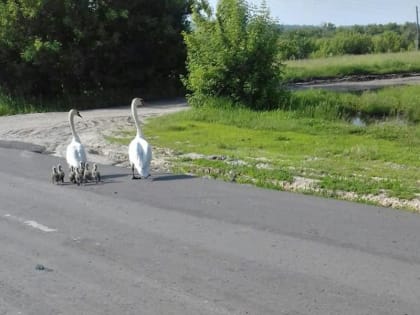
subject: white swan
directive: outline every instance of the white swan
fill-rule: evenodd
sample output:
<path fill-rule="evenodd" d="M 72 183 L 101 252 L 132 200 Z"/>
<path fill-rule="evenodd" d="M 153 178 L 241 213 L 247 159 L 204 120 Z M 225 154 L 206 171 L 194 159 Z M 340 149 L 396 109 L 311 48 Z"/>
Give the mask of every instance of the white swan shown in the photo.
<path fill-rule="evenodd" d="M 134 174 L 134 169 L 135 167 L 141 178 L 146 178 L 150 176 L 149 168 L 152 157 L 152 149 L 150 145 L 144 138 L 139 124 L 139 120 L 137 114 L 137 105 L 143 105 L 143 100 L 139 98 L 133 98 L 131 105 L 131 110 L 134 121 L 136 126 L 137 132 L 136 136 L 129 145 L 129 160 L 132 171 L 132 179 L 139 179 Z"/>
<path fill-rule="evenodd" d="M 81 162 L 86 163 L 86 154 L 83 146 L 78 135 L 75 130 L 74 123 L 74 116 L 76 115 L 82 118 L 78 110 L 71 109 L 68 116 L 69 122 L 73 137 L 71 143 L 67 146 L 66 157 L 67 162 L 70 167 L 78 168 Z"/>

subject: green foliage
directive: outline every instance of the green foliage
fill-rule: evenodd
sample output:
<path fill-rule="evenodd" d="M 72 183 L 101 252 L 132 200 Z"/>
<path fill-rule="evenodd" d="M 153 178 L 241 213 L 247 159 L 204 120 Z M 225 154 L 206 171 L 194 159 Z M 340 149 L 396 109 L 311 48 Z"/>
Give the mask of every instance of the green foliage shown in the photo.
<path fill-rule="evenodd" d="M 394 87 L 371 91 L 366 91 L 360 94 L 327 91 L 318 89 L 295 91 L 282 101 L 279 108 L 291 118 L 301 118 L 310 119 L 308 123 L 313 128 L 317 127 L 312 124 L 311 119 L 334 121 L 348 121 L 358 115 L 368 123 L 375 121 L 383 122 L 396 120 L 402 124 L 407 123 L 418 124 L 420 120 L 420 100 L 418 96 L 420 92 L 420 86 L 410 86 Z M 234 110 L 237 105 L 229 99 L 211 97 L 204 99 L 205 110 L 195 110 L 193 115 L 197 120 L 209 122 L 219 122 L 252 128 L 252 127 L 271 130 L 277 130 L 284 127 L 277 126 L 278 120 L 269 121 L 266 115 L 272 118 L 275 116 L 274 112 L 253 112 L 253 120 L 249 121 L 243 117 L 248 117 L 249 110 L 242 106 Z M 225 116 L 215 116 L 218 111 L 207 111 L 210 109 L 221 109 L 220 114 Z M 363 129 L 357 128 L 350 133 L 363 132 Z M 263 125 L 259 126 L 260 116 L 264 116 Z M 321 124 L 318 128 L 325 128 Z"/>
<path fill-rule="evenodd" d="M 313 79 L 345 77 L 351 75 L 371 74 L 376 75 L 394 73 L 420 72 L 420 52 L 416 51 L 410 52 L 378 54 L 356 55 L 348 55 L 332 57 L 300 60 L 291 60 L 287 61 L 284 73 L 284 77 L 286 81 L 295 82 L 305 81 Z"/>
<path fill-rule="evenodd" d="M 414 41 L 416 34 L 416 27 L 414 23 L 408 23 L 401 25 L 393 23 L 382 25 L 375 25 L 377 24 L 362 26 L 358 25 L 342 27 L 337 27 L 329 23 L 319 27 L 313 26 L 309 26 L 294 28 L 280 27 L 279 54 L 287 59 L 302 59 L 310 57 L 321 57 L 336 56 L 348 54 L 361 54 L 372 53 L 395 52 L 412 50 L 414 46 Z"/>
<path fill-rule="evenodd" d="M 315 41 L 307 34 L 303 31 L 299 30 L 295 32 L 290 32 L 280 38 L 278 44 L 281 58 L 285 60 L 292 59 L 292 60 L 297 59 L 304 59 L 309 57 L 315 49 Z"/>
<path fill-rule="evenodd" d="M 280 84 L 281 64 L 277 59 L 277 52 L 276 43 L 278 34 L 273 21 L 270 17 L 267 7 L 263 5 L 260 10 L 253 12 L 244 0 L 220 0 L 217 7 L 217 14 L 213 15 L 206 0 L 195 2 L 192 15 L 193 31 L 184 35 L 188 53 L 187 62 L 187 75 L 184 79 L 185 86 L 191 93 L 190 100 L 192 104 L 200 104 L 203 98 L 212 96 L 229 98 L 236 103 L 242 103 L 253 109 L 272 108 L 277 106 L 281 92 L 279 88 Z"/>
<path fill-rule="evenodd" d="M 93 96 L 102 94 L 104 90 L 124 91 L 124 100 L 126 91 L 149 93 L 165 90 L 180 89 L 179 74 L 183 73 L 186 54 L 181 32 L 188 28 L 187 15 L 189 11 L 189 0 L 157 0 L 152 3 L 146 0 L 124 1 L 85 0 L 78 1 L 62 0 L 2 0 L 0 6 L 0 86 L 14 94 L 25 96 L 39 96 L 51 98 L 73 95 Z"/>
<path fill-rule="evenodd" d="M 395 32 L 391 31 L 385 31 L 385 32 L 381 34 L 374 37 L 373 36 L 374 51 L 378 53 L 393 52 L 399 52 L 402 48 L 402 40 L 400 36 Z"/>
<path fill-rule="evenodd" d="M 333 38 L 329 39 L 321 39 L 316 43 L 319 47 L 318 51 L 314 53 L 314 55 L 325 56 L 331 56 L 349 54 L 353 54 L 358 55 L 370 53 L 372 50 L 372 40 L 370 36 L 362 34 L 355 32 L 350 32 L 347 31 L 343 32 L 338 32 Z"/>
<path fill-rule="evenodd" d="M 323 90 L 313 90 L 299 91 L 291 94 L 289 99 L 283 103 L 283 108 L 294 113 L 300 117 L 306 117 L 326 119 L 330 120 L 341 119 L 349 119 L 357 114 L 368 121 L 376 119 L 382 120 L 389 119 L 397 119 L 412 123 L 420 123 L 420 100 L 418 96 L 420 92 L 420 86 L 413 86 L 395 87 L 372 91 L 366 91 L 360 94 L 330 92 Z"/>

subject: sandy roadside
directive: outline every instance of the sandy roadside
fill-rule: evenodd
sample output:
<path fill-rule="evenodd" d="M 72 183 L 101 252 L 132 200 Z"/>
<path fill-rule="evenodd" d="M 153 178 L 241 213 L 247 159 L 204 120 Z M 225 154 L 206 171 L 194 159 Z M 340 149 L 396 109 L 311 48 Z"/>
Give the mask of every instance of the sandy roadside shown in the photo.
<path fill-rule="evenodd" d="M 127 106 L 81 111 L 82 119 L 76 117 L 75 122 L 76 129 L 87 151 L 89 161 L 103 164 L 123 166 L 128 166 L 128 151 L 127 146 L 112 144 L 106 141 L 105 137 L 110 136 L 119 131 L 136 129 L 130 115 L 129 103 Z M 67 112 L 50 112 L 46 113 L 26 114 L 0 117 L 0 140 L 9 141 L 18 141 L 43 146 L 48 153 L 57 156 L 64 157 L 67 145 L 71 142 L 71 133 L 68 121 Z M 142 122 L 147 118 L 179 111 L 189 108 L 183 98 L 175 100 L 146 103 L 144 107 L 138 109 L 139 117 Z M 152 171 L 167 172 L 168 168 L 164 159 L 160 156 L 159 151 L 155 151 L 152 166 Z"/>

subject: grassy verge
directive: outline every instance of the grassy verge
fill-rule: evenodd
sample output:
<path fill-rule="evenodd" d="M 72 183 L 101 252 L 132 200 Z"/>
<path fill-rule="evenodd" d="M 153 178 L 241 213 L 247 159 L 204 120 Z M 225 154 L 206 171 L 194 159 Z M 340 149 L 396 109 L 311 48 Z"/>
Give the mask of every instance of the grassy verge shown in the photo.
<path fill-rule="evenodd" d="M 294 190 L 314 194 L 378 203 L 375 197 L 380 195 L 408 200 L 418 197 L 420 193 L 419 175 L 420 171 L 420 126 L 404 124 L 392 120 L 361 127 L 355 126 L 340 120 L 331 121 L 319 118 L 302 117 L 290 111 L 255 112 L 245 109 L 202 107 L 171 115 L 152 119 L 145 127 L 145 132 L 153 145 L 172 149 L 174 153 L 172 160 L 175 172 L 191 173 L 281 190 Z M 127 144 L 131 136 L 122 135 L 117 141 Z"/>
<path fill-rule="evenodd" d="M 83 95 L 64 95 L 54 98 L 31 98 L 20 96 L 12 96 L 4 92 L 0 86 L 0 116 L 38 112 L 59 111 L 66 111 L 72 108 L 76 108 L 80 110 L 106 107 L 124 104 L 129 104 L 131 101 L 130 95 L 141 95 L 148 100 L 159 99 L 163 97 L 177 97 L 182 94 L 182 91 L 172 88 L 168 88 L 168 91 L 155 90 L 147 91 L 127 89 L 128 90 L 109 90 Z"/>
<path fill-rule="evenodd" d="M 366 91 L 360 94 L 350 93 L 339 93 L 318 89 L 302 91 L 292 93 L 288 102 L 282 107 L 285 109 L 303 117 L 321 118 L 331 120 L 339 118 L 349 119 L 357 114 L 367 119 L 385 119 L 390 117 L 395 119 L 404 120 L 412 123 L 416 123 L 420 122 L 420 86 L 415 85 L 413 86 L 404 86 L 387 88 L 373 91 Z"/>
<path fill-rule="evenodd" d="M 22 99 L 14 98 L 4 93 L 0 90 L 0 116 L 17 114 L 20 113 L 29 113 L 34 111 L 35 110 L 35 106 L 27 102 Z"/>
<path fill-rule="evenodd" d="M 58 111 L 64 111 L 74 108 L 81 110 L 109 106 L 117 104 L 128 104 L 130 100 L 128 99 L 126 95 L 131 95 L 131 93 L 123 95 L 123 97 L 118 94 L 111 92 L 106 95 L 94 96 L 81 95 L 71 96 L 63 96 L 56 98 L 44 99 L 40 97 L 36 98 L 27 98 L 20 96 L 12 96 L 3 92 L 0 87 L 0 116 L 39 112 Z"/>
<path fill-rule="evenodd" d="M 342 77 L 352 75 L 382 74 L 397 73 L 420 72 L 420 52 L 413 51 L 413 52 L 392 53 L 384 54 L 354 55 L 339 56 L 335 57 L 311 59 L 291 61 L 286 62 L 285 75 L 286 81 L 294 82 L 308 80 L 318 78 L 329 78 Z"/>

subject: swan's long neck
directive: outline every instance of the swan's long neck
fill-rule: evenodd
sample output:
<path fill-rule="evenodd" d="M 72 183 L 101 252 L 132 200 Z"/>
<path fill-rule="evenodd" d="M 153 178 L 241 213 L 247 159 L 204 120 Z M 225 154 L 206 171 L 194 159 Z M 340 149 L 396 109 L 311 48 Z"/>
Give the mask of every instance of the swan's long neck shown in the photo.
<path fill-rule="evenodd" d="M 140 127 L 139 119 L 137 113 L 137 109 L 136 104 L 133 103 L 132 106 L 131 111 L 132 109 L 132 115 L 136 126 L 137 132 L 137 136 L 139 137 L 143 137 L 143 135 L 142 131 Z"/>
<path fill-rule="evenodd" d="M 70 112 L 72 113 L 69 113 L 69 122 L 71 130 L 73 137 L 76 141 L 80 142 L 80 139 L 77 133 L 76 132 L 74 124 L 74 113 Z"/>

